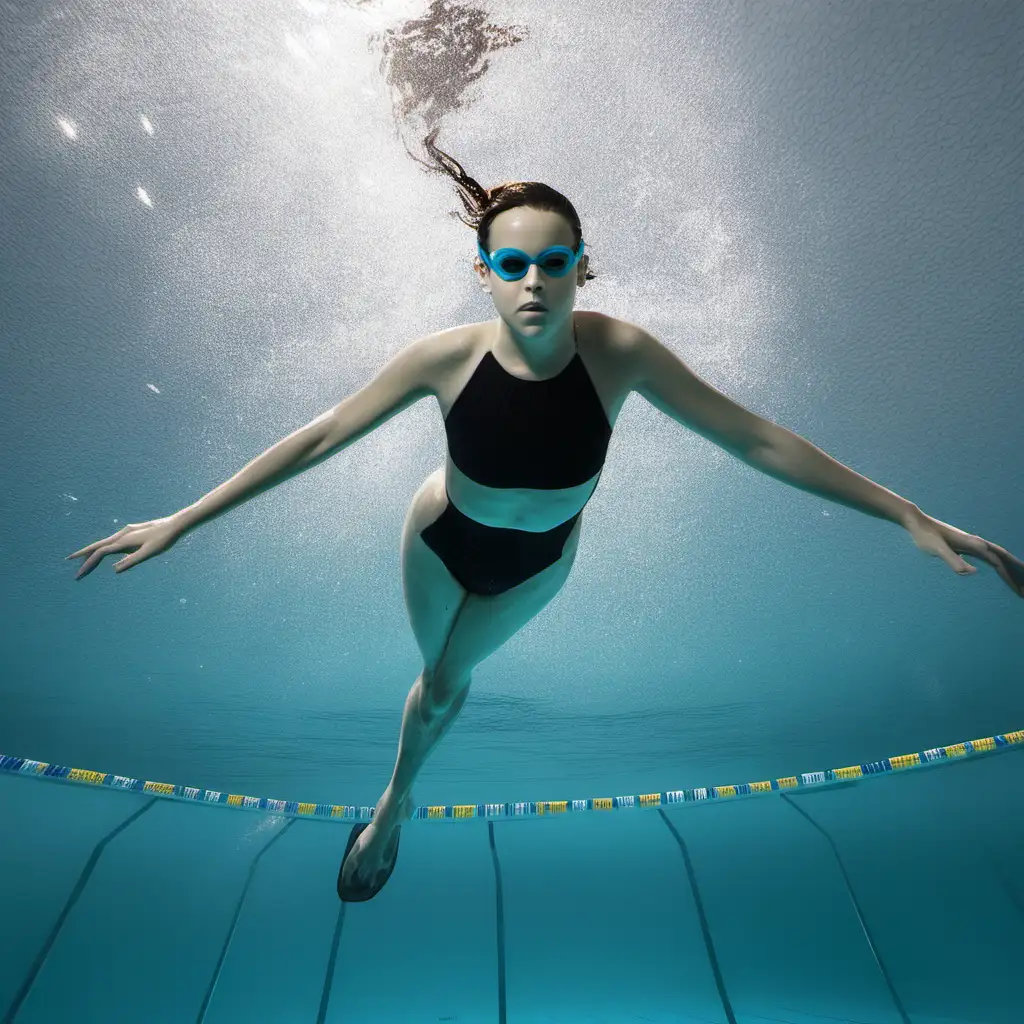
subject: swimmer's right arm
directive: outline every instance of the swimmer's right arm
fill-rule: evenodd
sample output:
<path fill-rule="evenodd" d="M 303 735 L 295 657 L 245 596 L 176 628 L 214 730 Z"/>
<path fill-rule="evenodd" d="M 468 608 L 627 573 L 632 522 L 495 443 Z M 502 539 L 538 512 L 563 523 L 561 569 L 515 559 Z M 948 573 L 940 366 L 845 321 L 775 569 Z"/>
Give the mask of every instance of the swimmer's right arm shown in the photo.
<path fill-rule="evenodd" d="M 225 482 L 174 515 L 144 523 L 130 524 L 116 533 L 76 551 L 66 558 L 86 558 L 75 578 L 87 576 L 108 553 L 133 552 L 113 565 L 118 573 L 170 548 L 183 534 L 316 465 L 358 440 L 416 401 L 434 392 L 437 370 L 446 351 L 444 332 L 419 339 L 394 356 L 367 385 L 300 429 L 273 445 Z"/>

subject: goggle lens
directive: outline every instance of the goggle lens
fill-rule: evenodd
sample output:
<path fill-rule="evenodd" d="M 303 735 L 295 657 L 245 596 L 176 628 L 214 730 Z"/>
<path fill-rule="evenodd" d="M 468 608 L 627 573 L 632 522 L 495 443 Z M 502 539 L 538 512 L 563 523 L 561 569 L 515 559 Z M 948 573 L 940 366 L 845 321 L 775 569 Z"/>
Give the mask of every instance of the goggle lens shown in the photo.
<path fill-rule="evenodd" d="M 528 268 L 528 264 L 522 257 L 514 255 L 507 255 L 500 258 L 497 262 L 501 270 L 508 274 L 517 275 L 524 275 Z M 568 267 L 568 260 L 564 255 L 552 254 L 539 261 L 539 265 L 548 274 L 558 274 L 564 272 Z"/>

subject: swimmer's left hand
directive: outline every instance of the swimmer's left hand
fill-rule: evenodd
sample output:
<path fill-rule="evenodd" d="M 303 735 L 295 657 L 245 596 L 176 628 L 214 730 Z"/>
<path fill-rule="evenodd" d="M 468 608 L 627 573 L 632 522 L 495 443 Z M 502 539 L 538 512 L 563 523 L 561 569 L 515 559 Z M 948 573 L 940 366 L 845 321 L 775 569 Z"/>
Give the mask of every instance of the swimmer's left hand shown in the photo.
<path fill-rule="evenodd" d="M 978 536 L 967 533 L 927 515 L 917 509 L 907 519 L 904 523 L 918 548 L 931 555 L 942 558 L 947 565 L 960 575 L 973 575 L 978 570 L 966 562 L 960 555 L 966 555 L 982 559 L 992 565 L 1006 584 L 1020 597 L 1024 597 L 1024 563 L 1003 548 Z"/>

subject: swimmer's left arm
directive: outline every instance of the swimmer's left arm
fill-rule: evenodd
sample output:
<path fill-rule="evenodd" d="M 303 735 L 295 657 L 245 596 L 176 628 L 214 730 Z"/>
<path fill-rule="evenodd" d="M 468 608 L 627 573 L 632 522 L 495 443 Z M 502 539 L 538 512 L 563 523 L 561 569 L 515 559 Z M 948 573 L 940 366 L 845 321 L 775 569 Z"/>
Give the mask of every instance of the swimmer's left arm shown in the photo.
<path fill-rule="evenodd" d="M 1024 597 L 1024 563 L 1001 547 L 926 515 L 913 503 L 850 469 L 799 435 L 742 407 L 701 379 L 661 342 L 637 326 L 619 320 L 615 329 L 629 368 L 630 386 L 666 414 L 757 469 L 798 488 L 906 528 L 919 549 L 942 560 L 960 575 L 971 575 L 977 570 L 959 556 L 966 554 L 987 561 L 1018 596 Z"/>

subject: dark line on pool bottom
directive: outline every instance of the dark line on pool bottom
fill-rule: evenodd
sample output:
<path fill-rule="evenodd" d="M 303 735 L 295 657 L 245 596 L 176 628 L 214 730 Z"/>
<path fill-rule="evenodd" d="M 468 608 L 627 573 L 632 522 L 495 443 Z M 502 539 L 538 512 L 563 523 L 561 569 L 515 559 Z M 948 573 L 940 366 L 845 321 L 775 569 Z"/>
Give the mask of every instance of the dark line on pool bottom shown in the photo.
<path fill-rule="evenodd" d="M 109 842 L 158 802 L 154 796 L 143 807 L 126 819 L 98 842 L 48 937 L 36 957 L 22 985 L 11 1004 L 3 1020 L 3 1024 L 12 1024 L 22 1005 L 29 994 L 70 913 L 84 890 L 103 851 Z"/>
<path fill-rule="evenodd" d="M 239 921 L 243 906 L 260 860 L 269 849 L 297 820 L 293 818 L 288 820 L 257 853 L 251 864 L 220 954 L 197 1017 L 197 1024 L 204 1024 L 209 1007 L 219 980 Z"/>
<path fill-rule="evenodd" d="M 679 846 L 683 857 L 706 949 L 712 969 L 718 993 L 729 1024 L 737 1023 L 725 985 L 701 897 L 692 863 L 684 840 L 664 811 L 659 808 L 658 812 Z"/>
<path fill-rule="evenodd" d="M 345 918 L 347 903 L 342 901 L 340 907 L 333 935 L 332 943 L 318 1012 L 315 1024 L 324 1024 L 326 1018 L 335 969 L 335 965 Z"/>
<path fill-rule="evenodd" d="M 854 891 L 848 874 L 836 844 L 828 832 L 786 793 L 782 793 L 781 797 L 810 823 L 826 840 L 831 848 L 843 879 L 857 918 L 876 964 L 889 991 L 895 1007 L 903 1024 L 912 1024 L 902 1003 L 879 951 L 875 943 Z"/>
<path fill-rule="evenodd" d="M 489 820 L 488 825 L 489 844 L 491 852 L 495 876 L 497 948 L 498 970 L 498 1018 L 499 1024 L 506 1024 L 507 1019 L 506 998 L 505 949 L 505 928 L 503 906 L 503 893 L 500 864 L 495 842 L 494 823 Z"/>

